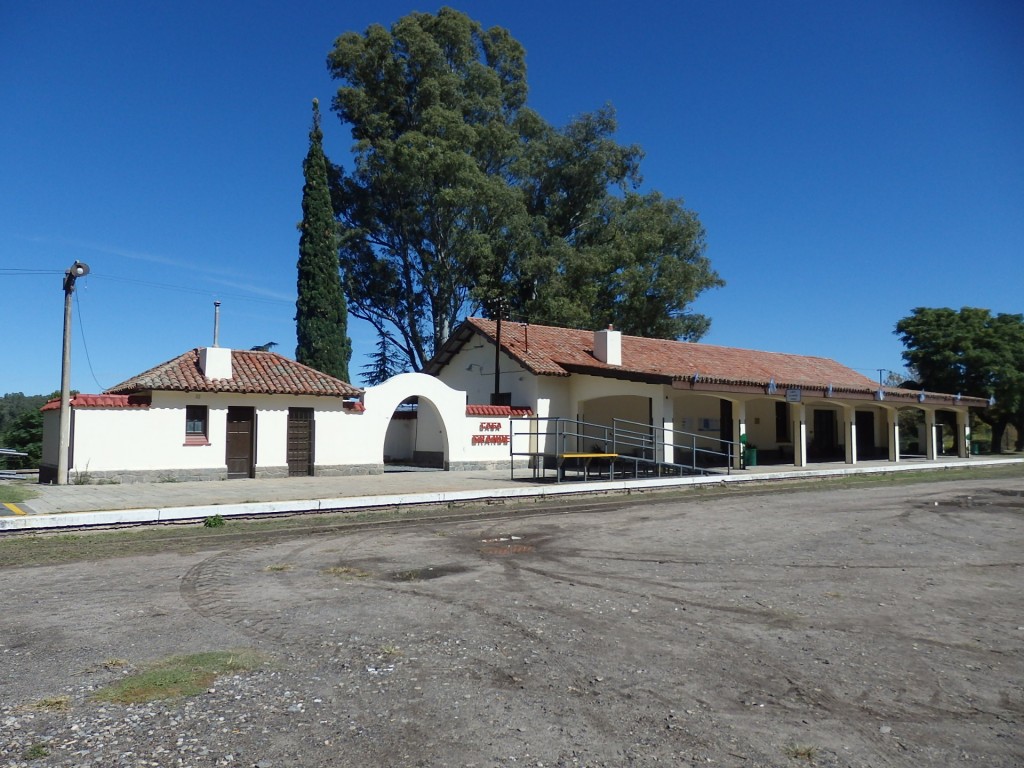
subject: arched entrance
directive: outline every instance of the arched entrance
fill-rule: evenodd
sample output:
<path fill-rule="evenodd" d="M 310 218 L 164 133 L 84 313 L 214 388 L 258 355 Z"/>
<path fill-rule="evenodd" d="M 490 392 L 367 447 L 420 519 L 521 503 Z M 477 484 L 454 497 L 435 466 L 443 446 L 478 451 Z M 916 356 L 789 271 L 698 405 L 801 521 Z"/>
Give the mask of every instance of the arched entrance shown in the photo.
<path fill-rule="evenodd" d="M 386 469 L 419 468 L 446 470 L 451 466 L 451 438 L 459 433 L 459 424 L 465 420 L 465 393 L 451 389 L 434 377 L 416 373 L 408 373 L 394 377 L 380 385 L 367 389 L 363 398 L 365 409 L 363 417 L 376 426 L 365 434 L 367 442 L 364 448 L 368 455 L 373 452 Z M 375 440 L 369 440 L 373 432 L 378 436 Z"/>
<path fill-rule="evenodd" d="M 412 396 L 400 402 L 393 412 L 385 434 L 383 450 L 383 462 L 386 470 L 412 467 L 443 470 L 448 468 L 450 458 L 447 431 L 439 410 L 430 399 L 422 396 Z"/>

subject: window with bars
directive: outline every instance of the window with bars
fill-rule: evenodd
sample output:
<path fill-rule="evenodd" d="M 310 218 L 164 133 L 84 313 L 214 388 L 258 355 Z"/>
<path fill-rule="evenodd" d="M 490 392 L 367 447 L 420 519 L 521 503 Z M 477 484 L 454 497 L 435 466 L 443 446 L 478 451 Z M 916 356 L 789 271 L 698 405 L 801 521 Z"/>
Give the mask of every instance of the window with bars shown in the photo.
<path fill-rule="evenodd" d="M 185 441 L 185 445 L 208 445 L 208 407 L 199 405 L 187 405 L 186 410 Z"/>

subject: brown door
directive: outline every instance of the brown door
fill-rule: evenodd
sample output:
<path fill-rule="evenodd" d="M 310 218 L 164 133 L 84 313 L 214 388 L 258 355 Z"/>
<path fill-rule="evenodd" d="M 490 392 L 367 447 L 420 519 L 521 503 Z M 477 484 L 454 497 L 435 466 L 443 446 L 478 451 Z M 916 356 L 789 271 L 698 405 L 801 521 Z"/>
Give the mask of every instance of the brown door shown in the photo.
<path fill-rule="evenodd" d="M 288 417 L 287 440 L 287 460 L 289 476 L 312 476 L 314 472 L 314 410 L 310 408 L 289 408 Z"/>
<path fill-rule="evenodd" d="M 229 479 L 249 478 L 254 477 L 255 461 L 254 441 L 255 433 L 255 413 L 252 407 L 236 407 L 228 407 L 227 420 L 227 429 L 226 452 L 227 475 Z"/>

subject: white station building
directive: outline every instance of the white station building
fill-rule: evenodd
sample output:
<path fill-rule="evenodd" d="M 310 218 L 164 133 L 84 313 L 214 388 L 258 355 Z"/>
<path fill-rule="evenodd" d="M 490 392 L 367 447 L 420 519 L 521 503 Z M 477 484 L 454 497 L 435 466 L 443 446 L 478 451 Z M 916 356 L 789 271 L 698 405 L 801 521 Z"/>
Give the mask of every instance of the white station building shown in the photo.
<path fill-rule="evenodd" d="M 947 451 L 964 458 L 970 454 L 970 408 L 989 405 L 981 398 L 881 386 L 831 359 L 621 335 L 613 329 L 587 331 L 469 318 L 454 332 L 421 374 L 401 374 L 379 386 L 360 389 L 272 352 L 196 348 L 99 394 L 73 397 L 68 482 L 108 479 L 121 482 L 379 473 L 388 462 L 448 469 L 562 466 L 562 462 L 619 459 L 618 467 L 634 472 L 734 471 L 757 462 L 801 466 L 822 462 L 937 460 Z M 44 445 L 40 482 L 52 482 L 57 473 L 59 402 L 44 406 Z M 900 436 L 900 415 L 906 408 L 918 411 L 916 434 Z"/>

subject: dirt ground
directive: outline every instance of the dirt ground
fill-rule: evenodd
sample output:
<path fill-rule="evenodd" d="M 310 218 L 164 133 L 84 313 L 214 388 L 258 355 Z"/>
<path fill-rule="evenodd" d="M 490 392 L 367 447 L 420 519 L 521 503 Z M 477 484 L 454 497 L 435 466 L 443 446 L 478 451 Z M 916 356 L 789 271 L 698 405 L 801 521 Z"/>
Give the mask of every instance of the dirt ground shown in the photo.
<path fill-rule="evenodd" d="M 966 481 L 702 497 L 687 493 L 602 508 L 515 515 L 482 523 L 432 523 L 232 547 L 229 551 L 133 557 L 58 566 L 0 569 L 5 585 L 0 632 L 0 761 L 7 765 L 300 766 L 1003 766 L 1024 766 L 1024 479 Z M 132 666 L 174 654 L 253 647 L 271 658 L 268 667 L 221 681 L 196 699 L 127 706 L 96 703 L 88 695 Z M 55 712 L 38 703 L 65 696 L 68 710 Z"/>

